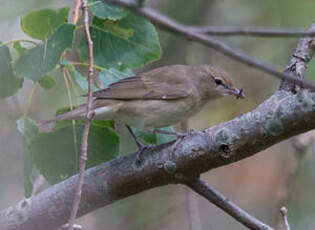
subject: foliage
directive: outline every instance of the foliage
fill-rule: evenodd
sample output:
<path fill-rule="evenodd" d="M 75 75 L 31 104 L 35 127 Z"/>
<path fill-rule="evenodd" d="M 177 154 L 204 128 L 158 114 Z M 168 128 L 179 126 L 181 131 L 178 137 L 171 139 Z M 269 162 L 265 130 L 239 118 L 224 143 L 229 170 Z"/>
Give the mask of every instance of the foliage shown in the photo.
<path fill-rule="evenodd" d="M 23 85 L 24 79 L 31 79 L 34 85 L 39 84 L 43 90 L 50 90 L 56 87 L 56 77 L 62 77 L 60 69 L 66 69 L 66 78 L 70 79 L 71 87 L 67 86 L 66 89 L 71 91 L 78 87 L 86 94 L 88 87 L 86 77 L 78 70 L 76 65 L 88 67 L 88 60 L 86 38 L 78 35 L 83 33 L 83 27 L 71 24 L 67 22 L 70 12 L 69 7 L 57 9 L 42 9 L 28 13 L 21 18 L 21 30 L 33 40 L 17 40 L 0 43 L 0 98 L 6 98 L 16 94 Z M 100 83 L 103 88 L 118 80 L 135 75 L 131 70 L 159 59 L 161 55 L 161 51 L 157 33 L 153 25 L 147 20 L 119 7 L 109 5 L 98 0 L 90 0 L 89 5 L 92 15 L 90 27 L 94 44 L 94 51 L 95 69 L 99 71 L 96 82 Z M 39 125 L 34 121 L 26 116 L 35 88 L 34 86 L 22 117 L 17 122 L 17 129 L 24 138 L 25 162 L 24 166 L 25 182 L 25 195 L 30 196 L 32 189 L 31 175 L 36 167 L 50 184 L 56 183 L 76 173 L 83 129 L 84 121 L 59 121 L 50 132 L 42 132 Z M 112 122 L 106 121 L 93 121 L 89 132 L 88 155 L 87 167 L 91 167 L 102 162 L 112 159 L 117 156 L 119 151 L 120 139 L 113 127 Z M 160 143 L 172 140 L 172 137 L 164 139 L 158 135 L 150 134 L 137 130 L 137 134 L 146 141 L 152 143 Z M 72 63 L 67 57 L 67 51 L 80 51 L 81 62 Z M 100 86 L 95 83 L 94 90 L 99 90 Z M 78 41 L 79 47 L 74 46 L 74 41 Z M 73 94 L 64 90 L 63 94 Z M 8 45 L 12 43 L 12 49 Z"/>
<path fill-rule="evenodd" d="M 8 47 L 0 43 L 0 70 L 1 68 L 0 75 L 0 98 L 4 98 L 12 95 L 16 93 L 22 86 L 23 81 L 22 79 L 18 79 L 13 72 L 11 64 L 11 55 L 10 55 Z"/>
<path fill-rule="evenodd" d="M 139 16 L 129 13 L 127 16 L 118 21 L 112 22 L 107 19 L 102 19 L 94 17 L 91 28 L 91 33 L 93 38 L 94 50 L 95 64 L 107 68 L 113 67 L 116 68 L 123 68 L 121 67 L 130 68 L 140 67 L 145 64 L 160 58 L 161 55 L 160 46 L 158 42 L 157 34 L 151 23 Z M 87 61 L 88 57 L 87 52 L 87 44 L 84 38 L 80 44 L 79 49 L 83 60 Z"/>

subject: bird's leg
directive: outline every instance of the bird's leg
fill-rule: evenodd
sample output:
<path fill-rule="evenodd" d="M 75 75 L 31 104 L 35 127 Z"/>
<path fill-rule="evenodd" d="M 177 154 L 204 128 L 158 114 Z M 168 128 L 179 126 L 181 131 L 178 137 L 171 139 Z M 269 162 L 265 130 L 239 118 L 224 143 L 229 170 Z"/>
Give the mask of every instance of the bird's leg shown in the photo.
<path fill-rule="evenodd" d="M 142 160 L 141 158 L 144 151 L 146 150 L 155 147 L 152 145 L 145 145 L 134 133 L 129 125 L 126 125 L 126 127 L 135 141 L 138 148 L 137 155 L 137 161 L 139 164 Z"/>

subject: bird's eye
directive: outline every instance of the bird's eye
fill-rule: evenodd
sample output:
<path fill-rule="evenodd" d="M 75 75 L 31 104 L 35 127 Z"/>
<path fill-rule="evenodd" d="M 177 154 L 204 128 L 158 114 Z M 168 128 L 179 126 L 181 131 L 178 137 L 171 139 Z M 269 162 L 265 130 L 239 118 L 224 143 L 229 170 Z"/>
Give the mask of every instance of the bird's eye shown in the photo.
<path fill-rule="evenodd" d="M 218 85 L 222 85 L 223 83 L 221 79 L 216 78 L 215 81 L 216 84 Z"/>

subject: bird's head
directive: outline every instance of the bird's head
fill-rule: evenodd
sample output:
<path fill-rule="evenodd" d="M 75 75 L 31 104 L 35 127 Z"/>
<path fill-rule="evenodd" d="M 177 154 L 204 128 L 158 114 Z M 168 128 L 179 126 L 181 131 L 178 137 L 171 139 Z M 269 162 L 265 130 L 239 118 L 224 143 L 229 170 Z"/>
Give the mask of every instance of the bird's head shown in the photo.
<path fill-rule="evenodd" d="M 243 89 L 240 89 L 236 88 L 234 84 L 232 79 L 229 74 L 220 68 L 216 67 L 204 66 L 204 73 L 207 77 L 203 79 L 208 83 L 206 83 L 208 90 L 208 97 L 212 98 L 213 97 L 217 97 L 229 95 L 233 95 L 237 98 L 245 99 L 245 93 L 244 95 Z"/>

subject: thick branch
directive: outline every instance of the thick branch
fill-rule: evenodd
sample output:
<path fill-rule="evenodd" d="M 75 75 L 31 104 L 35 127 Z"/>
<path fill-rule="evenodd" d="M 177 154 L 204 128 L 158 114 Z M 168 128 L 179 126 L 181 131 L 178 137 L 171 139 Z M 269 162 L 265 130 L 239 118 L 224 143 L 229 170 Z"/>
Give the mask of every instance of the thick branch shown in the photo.
<path fill-rule="evenodd" d="M 212 48 L 248 66 L 253 67 L 262 71 L 270 74 L 280 79 L 289 81 L 300 86 L 305 88 L 309 88 L 315 91 L 315 85 L 310 81 L 304 79 L 296 78 L 292 73 L 288 72 L 283 73 L 279 71 L 272 65 L 265 63 L 254 57 L 250 56 L 239 50 L 230 47 L 224 43 L 218 40 L 201 33 L 199 33 L 189 27 L 179 23 L 156 11 L 150 8 L 146 7 L 138 8 L 138 5 L 133 2 L 129 1 L 103 0 L 104 1 L 113 4 L 125 7 L 134 12 L 145 17 L 150 20 L 157 26 L 161 28 L 170 32 L 175 33 L 187 38 L 187 39 L 196 41 Z"/>
<path fill-rule="evenodd" d="M 295 53 L 293 54 L 289 64 L 286 68 L 284 72 L 293 74 L 297 77 L 295 78 L 304 79 L 304 73 L 306 69 L 308 64 L 312 58 L 314 54 L 314 38 L 310 37 L 306 37 L 299 40 Z M 282 81 L 280 88 L 280 89 L 294 92 L 297 91 L 296 87 L 292 82 L 286 81 Z M 308 30 L 309 31 L 313 31 L 315 28 L 315 23 L 313 23 Z"/>
<path fill-rule="evenodd" d="M 139 166 L 136 165 L 136 153 L 110 161 L 88 170 L 87 169 L 78 216 L 82 215 L 126 197 L 159 186 L 174 183 L 174 178 L 183 175 L 198 175 L 211 169 L 249 157 L 266 148 L 287 138 L 315 128 L 315 94 L 305 90 L 295 95 L 289 92 L 278 91 L 255 110 L 232 120 L 207 129 L 186 138 L 177 145 L 176 152 L 172 152 L 171 144 L 167 144 L 157 147 L 153 152 L 146 152 L 143 164 Z M 68 217 L 71 210 L 72 199 L 76 186 L 78 177 L 74 176 L 34 196 L 31 200 L 24 200 L 15 206 L 0 212 L 0 224 L 3 230 L 38 230 L 45 224 L 45 229 L 49 230 L 66 223 Z"/>
<path fill-rule="evenodd" d="M 248 228 L 254 230 L 274 230 L 272 228 L 249 214 L 243 210 L 223 195 L 211 187 L 205 182 L 199 178 L 195 179 L 188 180 L 184 179 L 183 183 L 199 194 L 205 198 L 211 203 L 215 205 L 220 208 Z"/>

